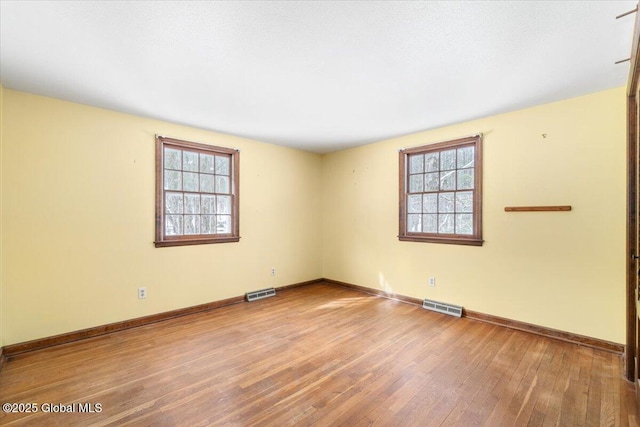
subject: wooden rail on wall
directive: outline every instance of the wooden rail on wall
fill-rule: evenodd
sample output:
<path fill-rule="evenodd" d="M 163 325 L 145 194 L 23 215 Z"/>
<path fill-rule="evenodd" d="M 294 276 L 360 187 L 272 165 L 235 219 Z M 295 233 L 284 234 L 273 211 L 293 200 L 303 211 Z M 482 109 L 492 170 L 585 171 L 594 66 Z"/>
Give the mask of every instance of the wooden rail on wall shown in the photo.
<path fill-rule="evenodd" d="M 572 207 L 569 205 L 564 205 L 562 206 L 534 206 L 512 207 L 506 207 L 504 208 L 506 212 L 532 212 L 555 211 L 571 211 Z"/>

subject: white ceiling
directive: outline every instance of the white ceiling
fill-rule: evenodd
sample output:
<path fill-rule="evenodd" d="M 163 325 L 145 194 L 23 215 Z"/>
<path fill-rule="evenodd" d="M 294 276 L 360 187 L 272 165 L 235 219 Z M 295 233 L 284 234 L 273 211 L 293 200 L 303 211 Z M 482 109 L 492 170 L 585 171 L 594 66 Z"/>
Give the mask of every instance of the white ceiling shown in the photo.
<path fill-rule="evenodd" d="M 635 14 L 616 20 L 615 16 L 635 8 L 636 1 L 415 1 L 330 1 L 239 1 L 221 2 L 199 1 L 0 1 L 0 78 L 4 87 L 322 153 L 624 85 L 630 65 L 613 63 L 629 57 Z"/>

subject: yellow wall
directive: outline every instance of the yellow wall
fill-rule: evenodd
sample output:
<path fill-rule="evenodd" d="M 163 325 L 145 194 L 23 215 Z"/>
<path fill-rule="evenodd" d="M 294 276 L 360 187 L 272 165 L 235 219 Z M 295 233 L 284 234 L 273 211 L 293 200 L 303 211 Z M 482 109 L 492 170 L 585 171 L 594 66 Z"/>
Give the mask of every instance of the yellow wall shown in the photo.
<path fill-rule="evenodd" d="M 32 95 L 6 89 L 2 93 L 2 176 L 2 227 L 3 341 L 5 345 L 241 295 L 248 291 L 291 284 L 321 277 L 321 212 L 320 207 L 321 159 L 318 155 L 249 140 Z M 240 149 L 240 243 L 160 248 L 154 248 L 154 171 L 155 133 Z M 136 299 L 139 286 L 147 286 L 147 300 Z M 270 267 L 276 267 L 276 277 L 270 276 Z"/>
<path fill-rule="evenodd" d="M 425 297 L 461 305 L 472 310 L 621 343 L 624 339 L 625 123 L 625 92 L 622 88 L 421 133 L 321 156 L 240 138 L 36 96 L 0 87 L 2 206 L 1 219 L 0 346 L 236 296 L 248 291 L 324 277 L 420 298 Z M 241 149 L 240 243 L 164 248 L 154 248 L 154 137 L 155 133 Z M 398 242 L 398 149 L 476 133 L 484 132 L 484 247 Z M 504 206 L 572 204 L 574 211 L 566 213 L 504 213 Z M 148 299 L 137 300 L 137 287 L 147 286 Z M 429 275 L 438 279 L 435 288 L 427 285 Z M 277 276 L 269 276 L 270 267 L 277 267 Z"/>
<path fill-rule="evenodd" d="M 460 305 L 472 310 L 621 343 L 625 341 L 625 92 L 623 87 L 586 96 L 393 139 L 327 155 L 323 159 L 323 277 L 420 298 L 428 298 Z M 484 133 L 484 247 L 475 247 L 398 241 L 398 149 L 479 133 Z M 573 212 L 547 213 L 505 213 L 504 206 L 573 205 Z M 429 276 L 436 276 L 436 287 L 428 287 Z"/>
<path fill-rule="evenodd" d="M 2 145 L 3 123 L 2 119 L 3 101 L 4 88 L 0 83 L 0 349 L 3 345 L 3 285 L 3 259 L 2 255 L 3 251 L 2 228 L 3 224 L 2 217 L 2 206 L 3 202 L 2 193 L 3 188 L 2 171 Z"/>

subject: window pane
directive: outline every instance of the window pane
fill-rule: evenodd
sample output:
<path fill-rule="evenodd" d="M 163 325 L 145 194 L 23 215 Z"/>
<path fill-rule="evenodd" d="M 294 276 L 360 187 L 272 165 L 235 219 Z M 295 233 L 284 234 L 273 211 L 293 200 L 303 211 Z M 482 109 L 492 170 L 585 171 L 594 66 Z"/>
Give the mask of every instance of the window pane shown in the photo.
<path fill-rule="evenodd" d="M 184 199 L 185 197 L 185 213 L 190 214 L 200 214 L 200 195 L 196 194 L 185 194 Z"/>
<path fill-rule="evenodd" d="M 214 172 L 214 157 L 213 155 L 205 154 L 200 153 L 200 163 L 199 172 L 209 174 L 213 174 Z"/>
<path fill-rule="evenodd" d="M 456 169 L 456 150 L 447 150 L 440 153 L 441 157 L 441 161 L 440 170 L 449 170 Z"/>
<path fill-rule="evenodd" d="M 164 168 L 167 169 L 182 170 L 182 151 L 166 147 L 164 149 Z"/>
<path fill-rule="evenodd" d="M 423 191 L 423 176 L 424 175 L 421 174 L 417 175 L 410 175 L 409 192 L 412 193 L 418 193 Z"/>
<path fill-rule="evenodd" d="M 201 234 L 215 234 L 216 232 L 216 224 L 215 215 L 202 215 L 201 218 Z"/>
<path fill-rule="evenodd" d="M 200 215 L 184 215 L 184 234 L 187 235 L 200 234 Z"/>
<path fill-rule="evenodd" d="M 408 217 L 408 231 L 417 233 L 422 232 L 422 227 L 421 223 L 422 215 L 418 214 L 409 214 Z"/>
<path fill-rule="evenodd" d="M 465 168 L 469 168 L 474 166 L 474 146 L 466 147 L 457 149 L 457 167 L 460 169 Z"/>
<path fill-rule="evenodd" d="M 439 173 L 435 172 L 437 173 L 429 173 L 425 174 L 425 187 L 424 191 L 438 191 L 439 189 L 440 184 L 439 177 Z"/>
<path fill-rule="evenodd" d="M 199 156 L 197 152 L 183 151 L 183 170 L 188 171 L 199 171 Z"/>
<path fill-rule="evenodd" d="M 423 197 L 423 212 L 428 213 L 437 213 L 438 201 L 438 195 L 436 194 L 424 194 Z"/>
<path fill-rule="evenodd" d="M 215 193 L 230 194 L 229 177 L 216 175 L 215 178 Z"/>
<path fill-rule="evenodd" d="M 218 234 L 226 234 L 231 233 L 231 216 L 229 215 L 217 215 L 217 226 L 216 230 Z"/>
<path fill-rule="evenodd" d="M 427 153 L 425 156 L 425 171 L 428 172 L 432 172 L 439 171 L 439 154 L 440 153 L 437 152 L 433 153 Z"/>
<path fill-rule="evenodd" d="M 200 192 L 214 193 L 214 176 L 212 175 L 201 174 L 199 175 L 200 181 Z"/>
<path fill-rule="evenodd" d="M 199 173 L 185 172 L 183 174 L 183 179 L 184 191 L 191 191 L 195 192 L 199 191 Z"/>
<path fill-rule="evenodd" d="M 437 219 L 438 215 L 434 214 L 427 214 L 423 215 L 423 232 L 428 233 L 437 233 L 438 231 L 438 223 Z"/>
<path fill-rule="evenodd" d="M 460 234 L 469 235 L 473 234 L 473 214 L 456 214 L 456 223 L 455 228 L 456 230 L 456 234 Z"/>
<path fill-rule="evenodd" d="M 465 192 L 456 192 L 456 204 L 455 208 L 456 212 L 461 213 L 461 212 L 468 213 L 473 213 L 473 192 L 469 191 Z"/>
<path fill-rule="evenodd" d="M 474 169 L 472 168 L 470 169 L 463 169 L 457 171 L 458 177 L 458 184 L 457 189 L 474 189 Z"/>
<path fill-rule="evenodd" d="M 215 156 L 215 173 L 219 175 L 230 175 L 229 158 L 230 157 L 222 156 Z"/>
<path fill-rule="evenodd" d="M 441 213 L 447 213 L 454 212 L 454 193 L 438 193 L 439 198 L 438 211 Z"/>
<path fill-rule="evenodd" d="M 413 155 L 409 157 L 410 167 L 410 173 L 413 174 L 420 173 L 424 172 L 424 156 L 420 154 L 421 155 Z"/>
<path fill-rule="evenodd" d="M 183 193 L 173 193 L 167 192 L 165 196 L 165 212 L 171 214 L 183 214 Z"/>
<path fill-rule="evenodd" d="M 201 198 L 201 213 L 206 214 L 215 214 L 215 196 L 211 195 L 202 195 Z"/>
<path fill-rule="evenodd" d="M 422 195 L 409 195 L 408 198 L 408 204 L 407 209 L 409 213 L 421 213 L 422 211 Z"/>
<path fill-rule="evenodd" d="M 165 215 L 165 234 L 169 236 L 176 235 L 183 235 L 182 226 L 182 215 Z"/>
<path fill-rule="evenodd" d="M 217 196 L 217 213 L 220 214 L 231 214 L 231 197 L 229 196 Z"/>
<path fill-rule="evenodd" d="M 455 171 L 447 171 L 445 172 L 441 172 L 440 175 L 440 190 L 453 190 L 456 188 L 455 183 L 456 179 L 455 181 L 456 174 L 455 176 Z"/>
<path fill-rule="evenodd" d="M 454 234 L 454 214 L 440 214 L 438 220 L 439 218 L 438 225 L 438 233 Z"/>
<path fill-rule="evenodd" d="M 164 190 L 182 190 L 182 173 L 178 171 L 168 170 L 164 170 Z"/>

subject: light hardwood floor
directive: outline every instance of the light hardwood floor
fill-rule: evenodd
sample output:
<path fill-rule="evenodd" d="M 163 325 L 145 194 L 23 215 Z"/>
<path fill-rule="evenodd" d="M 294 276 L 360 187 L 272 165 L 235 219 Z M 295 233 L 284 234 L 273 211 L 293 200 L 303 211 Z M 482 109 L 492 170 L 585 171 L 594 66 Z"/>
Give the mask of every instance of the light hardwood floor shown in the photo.
<path fill-rule="evenodd" d="M 15 356 L 6 362 L 0 374 L 0 402 L 37 403 L 40 412 L 33 414 L 0 414 L 1 426 L 28 425 L 167 425 L 281 426 L 290 425 L 347 426 L 437 426 L 441 425 L 532 426 L 638 425 L 632 384 L 622 379 L 622 358 L 614 354 L 467 319 L 459 319 L 427 311 L 415 306 L 368 295 L 333 285 L 319 284 L 282 291 L 274 298 L 230 306 L 112 334 Z M 77 403 L 101 404 L 100 413 L 42 413 L 43 404 L 69 404 Z"/>

